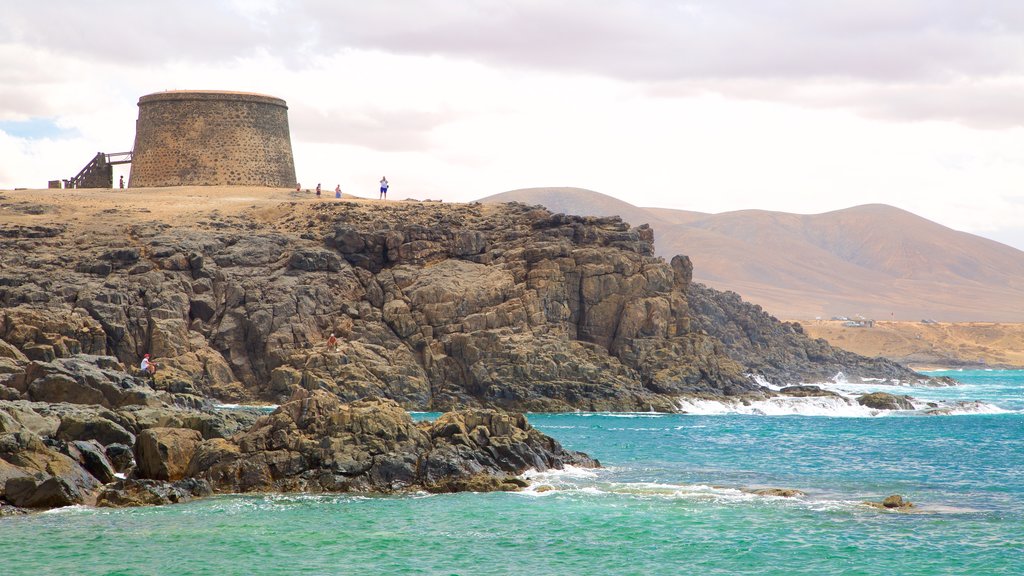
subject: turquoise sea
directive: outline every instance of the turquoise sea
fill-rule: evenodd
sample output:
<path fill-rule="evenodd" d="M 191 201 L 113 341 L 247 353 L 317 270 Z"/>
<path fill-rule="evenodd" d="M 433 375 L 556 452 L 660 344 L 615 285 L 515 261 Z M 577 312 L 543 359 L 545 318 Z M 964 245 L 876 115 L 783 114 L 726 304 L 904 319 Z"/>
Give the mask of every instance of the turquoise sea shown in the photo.
<path fill-rule="evenodd" d="M 964 384 L 948 388 L 902 388 L 834 383 L 829 387 L 851 394 L 875 388 L 909 394 L 924 400 L 970 400 L 949 415 L 927 416 L 918 411 L 887 415 L 814 401 L 766 403 L 760 406 L 695 405 L 684 415 L 585 413 L 529 416 L 532 423 L 567 446 L 597 456 L 607 468 L 534 475 L 534 486 L 522 493 L 435 495 L 420 494 L 393 497 L 273 495 L 216 497 L 184 505 L 116 510 L 72 508 L 0 520 L 0 575 L 83 574 L 665 574 L 1024 575 L 1024 371 L 946 371 Z M 911 514 L 880 511 L 858 504 L 896 493 L 918 505 Z M 796 488 L 808 494 L 796 499 L 755 496 L 739 490 L 766 486 Z"/>

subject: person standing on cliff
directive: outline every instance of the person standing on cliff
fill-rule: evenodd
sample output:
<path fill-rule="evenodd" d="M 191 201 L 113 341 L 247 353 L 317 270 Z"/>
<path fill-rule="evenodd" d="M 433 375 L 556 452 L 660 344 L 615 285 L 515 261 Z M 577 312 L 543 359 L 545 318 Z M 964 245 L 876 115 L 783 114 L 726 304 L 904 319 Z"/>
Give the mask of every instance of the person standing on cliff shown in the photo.
<path fill-rule="evenodd" d="M 388 181 L 387 181 L 386 177 L 382 177 L 380 184 L 380 195 L 379 199 L 383 199 L 386 200 L 387 193 L 389 185 Z"/>
<path fill-rule="evenodd" d="M 319 182 L 316 187 L 316 197 L 321 197 L 321 185 Z"/>
<path fill-rule="evenodd" d="M 335 197 L 336 199 L 340 199 L 341 197 L 341 192 L 340 185 L 339 183 L 336 187 L 335 192 Z"/>
<path fill-rule="evenodd" d="M 119 178 L 119 188 L 122 189 L 124 188 L 124 179 L 122 174 Z"/>

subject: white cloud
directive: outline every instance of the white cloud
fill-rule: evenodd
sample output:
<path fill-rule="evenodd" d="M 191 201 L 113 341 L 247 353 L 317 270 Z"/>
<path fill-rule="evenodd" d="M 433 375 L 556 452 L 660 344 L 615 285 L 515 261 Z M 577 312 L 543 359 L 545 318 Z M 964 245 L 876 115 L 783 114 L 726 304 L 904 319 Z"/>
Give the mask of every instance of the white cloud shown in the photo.
<path fill-rule="evenodd" d="M 1014 236 L 1024 218 L 1019 189 L 1024 179 L 1024 105 L 1018 95 L 1024 86 L 1024 5 L 1017 2 L 933 0 L 832 2 L 767 0 L 762 2 L 521 1 L 251 2 L 103 3 L 103 11 L 77 0 L 16 5 L 0 24 L 0 121 L 51 117 L 77 137 L 30 141 L 0 133 L 0 187 L 43 186 L 48 179 L 71 176 L 96 152 L 131 148 L 139 96 L 166 89 L 225 89 L 269 93 L 288 101 L 298 179 L 372 196 L 382 173 L 393 182 L 395 196 L 467 200 L 521 186 L 582 185 L 635 203 L 713 212 L 745 208 L 819 212 L 869 202 L 891 203 L 958 229 Z M 56 21 L 72 33 L 38 34 Z"/>

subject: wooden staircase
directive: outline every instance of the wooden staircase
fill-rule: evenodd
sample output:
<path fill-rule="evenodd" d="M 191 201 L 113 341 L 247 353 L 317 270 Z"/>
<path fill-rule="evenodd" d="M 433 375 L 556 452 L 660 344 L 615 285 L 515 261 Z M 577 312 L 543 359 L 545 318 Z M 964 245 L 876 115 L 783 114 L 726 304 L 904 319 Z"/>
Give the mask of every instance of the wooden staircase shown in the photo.
<path fill-rule="evenodd" d="M 64 180 L 64 188 L 113 188 L 113 165 L 131 163 L 133 152 L 108 153 L 98 152 L 82 170 L 73 178 Z"/>

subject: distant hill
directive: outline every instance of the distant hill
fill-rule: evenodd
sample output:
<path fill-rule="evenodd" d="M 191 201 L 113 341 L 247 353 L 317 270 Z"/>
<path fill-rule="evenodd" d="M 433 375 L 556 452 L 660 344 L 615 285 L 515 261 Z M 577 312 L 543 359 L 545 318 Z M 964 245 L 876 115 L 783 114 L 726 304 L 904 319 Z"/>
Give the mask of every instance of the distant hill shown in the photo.
<path fill-rule="evenodd" d="M 596 216 L 617 215 L 634 225 L 649 223 L 655 230 L 657 254 L 667 258 L 684 253 L 693 259 L 695 280 L 719 289 L 733 290 L 778 317 L 792 319 L 857 315 L 874 319 L 1012 322 L 1024 322 L 1024 252 L 1007 245 L 951 229 L 892 206 L 873 204 L 813 215 L 751 210 L 712 214 L 660 208 L 644 208 L 592 191 L 576 188 L 533 188 L 500 193 L 480 200 L 484 202 L 518 201 L 543 205 L 554 211 Z"/>

